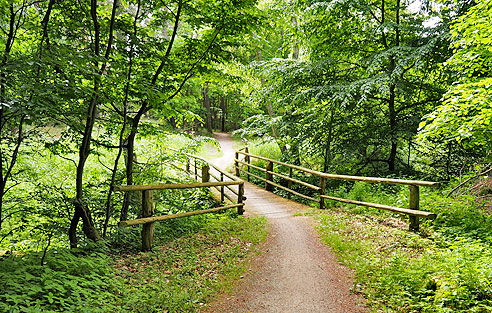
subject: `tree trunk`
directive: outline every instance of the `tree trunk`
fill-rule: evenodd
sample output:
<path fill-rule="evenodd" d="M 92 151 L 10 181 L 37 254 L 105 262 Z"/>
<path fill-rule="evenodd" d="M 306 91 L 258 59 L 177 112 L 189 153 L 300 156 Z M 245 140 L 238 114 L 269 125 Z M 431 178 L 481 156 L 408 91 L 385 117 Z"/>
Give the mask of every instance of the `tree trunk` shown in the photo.
<path fill-rule="evenodd" d="M 398 140 L 398 136 L 397 113 L 395 108 L 396 96 L 396 83 L 392 81 L 389 87 L 389 98 L 388 102 L 390 141 L 390 152 L 388 158 L 388 168 L 391 173 L 395 172 L 395 167 L 397 152 Z M 395 45 L 397 48 L 400 44 L 400 1 L 402 0 L 397 0 L 396 5 L 396 16 Z M 391 77 L 396 66 L 395 56 L 390 56 L 390 62 L 388 68 L 388 75 Z M 382 0 L 381 5 L 381 24 L 385 24 L 385 0 Z M 382 40 L 383 46 L 387 49 L 389 48 L 386 36 L 384 31 L 382 35 Z"/>
<path fill-rule="evenodd" d="M 125 142 L 127 151 L 126 156 L 126 175 L 127 185 L 133 185 L 133 166 L 135 155 L 134 148 L 136 135 L 138 131 L 139 123 L 142 117 L 150 108 L 147 101 L 144 101 L 139 109 L 133 118 L 130 118 L 131 122 L 131 127 L 130 132 Z M 175 16 L 175 20 L 173 30 L 164 58 L 153 76 L 150 84 L 150 88 L 153 88 L 156 84 L 159 77 L 166 63 L 171 51 L 176 36 L 182 8 L 182 1 L 178 1 L 178 8 Z M 120 214 L 120 220 L 123 221 L 127 220 L 130 197 L 129 192 L 125 193 L 123 203 Z"/>
<path fill-rule="evenodd" d="M 299 57 L 299 45 L 298 41 L 294 38 L 292 38 L 293 40 L 292 55 L 292 59 L 298 59 Z M 293 28 L 297 28 L 297 20 L 295 16 L 292 16 L 291 19 L 291 24 Z"/>
<path fill-rule="evenodd" d="M 395 171 L 395 167 L 397 151 L 398 138 L 397 137 L 397 124 L 395 106 L 395 85 L 391 85 L 390 88 L 389 111 L 389 116 L 391 143 L 390 153 L 388 159 L 389 171 L 393 173 Z M 394 60 L 391 61 L 394 63 Z"/>
<path fill-rule="evenodd" d="M 206 82 L 206 86 L 204 92 L 204 105 L 206 109 L 206 129 L 211 133 L 213 132 L 212 127 L 212 118 L 211 105 L 209 96 L 208 91 L 209 93 L 209 88 L 208 86 L 209 82 Z"/>
<path fill-rule="evenodd" d="M 324 161 L 323 172 L 327 172 L 329 166 L 331 162 L 331 148 L 333 129 L 333 118 L 334 114 L 333 109 L 330 113 L 330 118 L 328 126 L 328 133 L 326 142 L 325 146 Z"/>
<path fill-rule="evenodd" d="M 220 99 L 221 103 L 221 112 L 222 110 L 221 119 L 221 131 L 224 132 L 225 132 L 225 128 L 226 112 L 226 106 L 225 97 L 223 96 L 222 95 Z"/>
<path fill-rule="evenodd" d="M 92 132 L 94 127 L 98 109 L 99 101 L 99 86 L 100 80 L 106 69 L 112 47 L 114 23 L 118 4 L 117 0 L 114 0 L 113 2 L 108 41 L 104 56 L 104 60 L 100 68 L 97 76 L 93 80 L 93 89 L 90 102 L 88 107 L 82 141 L 79 150 L 79 159 L 76 172 L 76 191 L 75 210 L 69 230 L 69 236 L 71 249 L 77 247 L 76 229 L 80 218 L 82 218 L 84 234 L 90 239 L 96 241 L 100 239 L 99 235 L 92 220 L 89 208 L 83 202 L 83 175 L 86 161 L 90 153 L 90 147 L 92 139 Z M 100 54 L 100 27 L 97 15 L 97 0 L 91 0 L 91 7 L 90 12 L 94 28 L 94 54 L 98 57 Z M 98 62 L 96 61 L 95 66 L 98 67 Z"/>
<path fill-rule="evenodd" d="M 133 61 L 134 47 L 133 43 L 130 47 L 129 56 L 129 66 L 127 76 L 127 82 L 125 86 L 125 94 L 123 102 L 123 124 L 120 132 L 119 141 L 119 147 L 117 156 L 114 163 L 110 185 L 106 202 L 106 216 L 103 228 L 103 236 L 106 236 L 107 229 L 110 217 L 111 211 L 111 198 L 113 190 L 113 186 L 115 182 L 118 165 L 120 159 L 123 152 L 125 142 L 124 137 L 127 125 L 128 119 L 127 117 L 129 93 L 133 67 Z M 137 34 L 137 22 L 139 17 L 141 5 L 141 0 L 138 1 L 137 10 L 134 18 L 133 25 L 133 34 L 136 38 Z M 125 193 L 123 202 L 128 201 L 128 199 L 126 199 L 127 193 Z M 125 209 L 125 221 L 126 217 L 128 209 Z"/>

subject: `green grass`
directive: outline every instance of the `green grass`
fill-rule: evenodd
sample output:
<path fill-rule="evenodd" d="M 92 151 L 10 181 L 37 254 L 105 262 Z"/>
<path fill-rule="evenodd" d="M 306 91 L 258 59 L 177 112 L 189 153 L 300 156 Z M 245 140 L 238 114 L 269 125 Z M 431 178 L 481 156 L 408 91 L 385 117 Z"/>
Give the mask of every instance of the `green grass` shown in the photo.
<path fill-rule="evenodd" d="M 118 275 L 124 283 L 124 288 L 120 297 L 121 311 L 130 312 L 196 312 L 219 291 L 230 287 L 245 270 L 245 261 L 250 254 L 256 250 L 258 246 L 266 237 L 265 218 L 231 218 L 227 216 L 209 217 L 209 222 L 201 229 L 195 233 L 175 238 L 169 238 L 162 244 L 154 248 L 153 252 L 145 253 L 123 254 L 115 256 Z"/>
<path fill-rule="evenodd" d="M 375 312 L 492 312 L 492 218 L 483 212 L 471 202 L 445 198 L 436 193 L 423 193 L 421 202 L 425 208 L 438 214 L 435 222 L 426 221 L 421 224 L 421 232 L 416 234 L 408 231 L 404 216 L 400 217 L 386 212 L 381 213 L 370 209 L 345 205 L 326 211 L 315 210 L 311 212 L 319 223 L 318 228 L 324 243 L 330 246 L 337 255 L 340 261 L 354 270 L 356 274 L 355 291 L 363 293 L 368 300 L 369 307 Z M 375 193 L 366 196 L 375 202 L 396 201 L 404 194 L 394 194 L 390 198 L 387 193 Z"/>
<path fill-rule="evenodd" d="M 208 160 L 213 160 L 221 157 L 225 154 L 223 152 L 218 145 L 218 143 L 214 141 L 215 142 L 207 142 L 202 145 L 198 150 L 196 154 L 197 155 L 202 157 Z"/>

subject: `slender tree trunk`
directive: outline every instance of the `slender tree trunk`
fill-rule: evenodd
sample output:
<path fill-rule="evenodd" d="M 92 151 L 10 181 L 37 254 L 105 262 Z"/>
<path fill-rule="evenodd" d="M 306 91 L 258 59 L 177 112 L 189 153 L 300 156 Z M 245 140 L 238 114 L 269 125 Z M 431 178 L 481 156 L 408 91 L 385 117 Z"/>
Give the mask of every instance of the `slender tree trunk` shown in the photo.
<path fill-rule="evenodd" d="M 396 83 L 392 81 L 389 87 L 388 114 L 390 130 L 390 152 L 388 158 L 388 168 L 390 172 L 394 172 L 395 170 L 398 142 L 398 131 L 396 105 Z M 400 1 L 402 0 L 397 0 L 396 5 L 396 16 L 395 43 L 395 47 L 398 47 L 400 44 Z M 396 66 L 395 56 L 390 56 L 390 63 L 388 67 L 388 75 L 391 77 L 394 70 Z M 382 16 L 381 20 L 383 25 L 385 22 L 385 0 L 382 0 L 381 7 Z M 385 48 L 388 49 L 388 44 L 386 36 L 383 30 L 382 38 L 382 42 Z"/>
<path fill-rule="evenodd" d="M 323 172 L 327 172 L 332 159 L 331 154 L 332 135 L 333 133 L 333 120 L 334 114 L 333 109 L 330 113 L 330 118 L 328 126 L 328 132 L 327 139 L 325 145 L 324 161 Z"/>
<path fill-rule="evenodd" d="M 4 70 L 4 68 L 7 63 L 14 40 L 15 30 L 14 32 L 16 13 L 15 15 L 13 3 L 11 3 L 9 7 L 10 14 L 9 25 L 9 29 L 0 67 L 0 102 L 5 104 L 6 92 L 6 85 L 7 75 Z M 5 157 L 4 152 L 0 144 L 0 228 L 1 231 L 3 219 L 2 215 L 3 211 L 3 198 L 5 191 L 7 179 L 4 175 L 4 168 L 3 164 Z M 0 107 L 0 143 L 1 145 L 3 142 L 3 133 L 7 118 L 5 118 L 6 113 L 5 108 L 2 104 Z"/>
<path fill-rule="evenodd" d="M 223 96 L 222 95 L 220 99 L 221 103 L 221 112 L 222 110 L 221 118 L 221 131 L 224 132 L 225 132 L 225 128 L 226 112 L 226 106 L 225 97 Z"/>
<path fill-rule="evenodd" d="M 106 216 L 103 229 L 103 236 L 106 237 L 107 229 L 108 225 L 111 214 L 111 200 L 113 189 L 114 184 L 116 179 L 116 175 L 119 161 L 123 152 L 125 140 L 124 141 L 124 136 L 126 129 L 128 120 L 127 116 L 128 104 L 129 93 L 133 67 L 134 45 L 131 41 L 129 56 L 129 66 L 127 76 L 127 82 L 125 86 L 125 94 L 123 102 L 123 124 L 120 132 L 118 153 L 113 167 L 111 180 L 107 198 L 106 201 Z M 141 6 L 141 0 L 138 1 L 137 10 L 134 18 L 133 25 L 133 34 L 135 38 L 137 35 L 137 22 L 139 17 Z M 124 202 L 129 200 L 127 198 L 128 194 L 129 193 L 125 193 Z"/>
<path fill-rule="evenodd" d="M 110 54 L 112 46 L 114 25 L 117 7 L 117 0 L 114 0 L 113 3 L 108 40 L 108 44 L 104 56 L 105 59 L 99 70 L 97 77 L 94 77 L 92 94 L 88 108 L 86 120 L 81 144 L 79 148 L 79 158 L 76 171 L 76 190 L 75 211 L 70 224 L 69 233 L 70 244 L 71 248 L 77 248 L 77 243 L 76 230 L 80 219 L 82 219 L 83 225 L 83 231 L 87 238 L 96 241 L 101 238 L 95 227 L 88 206 L 84 204 L 83 183 L 83 176 L 86 162 L 90 154 L 91 148 L 92 134 L 98 109 L 99 101 L 99 92 L 100 76 L 104 74 Z M 100 27 L 97 12 L 97 0 L 91 0 L 91 8 L 90 12 L 94 29 L 94 52 L 96 56 L 100 56 Z M 96 60 L 95 67 L 99 66 Z"/>
<path fill-rule="evenodd" d="M 388 158 L 389 172 L 395 172 L 395 166 L 397 151 L 398 138 L 397 137 L 397 124 L 395 106 L 395 85 L 391 85 L 390 88 L 389 111 L 390 132 L 391 140 L 391 144 L 390 153 Z"/>
<path fill-rule="evenodd" d="M 293 40 L 292 55 L 292 59 L 298 59 L 299 57 L 299 53 L 300 49 L 299 48 L 299 44 L 296 38 L 292 38 Z M 293 28 L 297 28 L 297 18 L 294 16 L 292 16 L 291 19 L 291 24 Z"/>
<path fill-rule="evenodd" d="M 145 100 L 140 108 L 133 118 L 130 118 L 131 124 L 130 132 L 126 140 L 127 157 L 126 158 L 126 175 L 127 185 L 133 185 L 133 166 L 135 154 L 134 150 L 135 140 L 137 134 L 140 121 L 143 115 L 150 110 L 150 108 Z M 182 1 L 178 1 L 178 8 L 175 17 L 175 21 L 172 34 L 164 57 L 154 75 L 150 84 L 150 88 L 154 88 L 160 75 L 161 74 L 168 59 L 176 37 L 182 9 Z M 123 203 L 120 214 L 120 220 L 123 221 L 127 220 L 130 198 L 129 193 L 127 192 L 124 197 Z"/>
<path fill-rule="evenodd" d="M 212 118 L 211 105 L 209 96 L 208 91 L 209 93 L 209 85 L 208 87 L 209 82 L 206 82 L 206 85 L 204 91 L 204 106 L 206 109 L 206 129 L 211 133 L 213 132 L 212 125 Z"/>

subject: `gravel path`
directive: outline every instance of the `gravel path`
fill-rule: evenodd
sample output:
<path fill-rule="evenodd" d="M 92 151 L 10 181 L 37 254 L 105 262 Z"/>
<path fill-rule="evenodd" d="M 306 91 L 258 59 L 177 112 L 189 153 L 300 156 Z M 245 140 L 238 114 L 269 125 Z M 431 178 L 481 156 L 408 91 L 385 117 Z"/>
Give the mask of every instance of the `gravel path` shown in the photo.
<path fill-rule="evenodd" d="M 349 271 L 338 263 L 327 247 L 321 244 L 315 232 L 310 218 L 301 216 L 294 217 L 293 213 L 308 208 L 302 204 L 282 198 L 246 182 L 245 186 L 246 204 L 245 210 L 249 213 L 264 215 L 269 219 L 270 233 L 263 251 L 252 263 L 250 268 L 231 294 L 220 295 L 218 299 L 207 307 L 203 312 L 284 312 L 367 312 L 362 303 L 362 299 L 350 293 L 352 285 Z M 224 156 L 213 162 L 224 168 L 231 164 L 234 156 L 230 135 L 218 132 L 215 137 L 219 141 L 224 152 Z"/>

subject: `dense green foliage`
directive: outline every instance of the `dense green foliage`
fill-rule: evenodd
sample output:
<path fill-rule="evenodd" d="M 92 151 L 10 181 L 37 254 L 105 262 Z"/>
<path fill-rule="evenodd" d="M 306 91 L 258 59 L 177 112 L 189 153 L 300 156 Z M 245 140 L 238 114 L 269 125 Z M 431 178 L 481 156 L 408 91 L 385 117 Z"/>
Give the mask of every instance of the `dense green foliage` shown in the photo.
<path fill-rule="evenodd" d="M 111 261 L 104 253 L 90 253 L 90 255 L 76 255 L 64 249 L 50 251 L 43 259 L 41 254 L 31 254 L 23 256 L 3 256 L 0 262 L 0 277 L 4 282 L 0 288 L 0 311 L 5 312 L 106 312 L 114 310 L 117 290 L 122 285 L 115 279 L 114 270 L 110 267 Z M 101 305 L 108 303 L 107 308 Z"/>
<path fill-rule="evenodd" d="M 490 69 L 492 65 L 492 44 L 491 40 L 492 32 L 490 28 L 490 15 L 492 11 L 492 1 L 480 1 L 477 5 L 470 9 L 465 15 L 461 17 L 451 26 L 452 46 L 455 52 L 447 62 L 448 66 L 456 72 L 456 81 L 444 97 L 445 101 L 437 110 L 428 116 L 428 123 L 422 122 L 420 136 L 424 138 L 429 138 L 441 143 L 463 144 L 467 147 L 478 147 L 486 150 L 490 148 L 492 110 L 491 103 L 492 95 L 491 91 L 492 79 L 490 75 Z"/>
<path fill-rule="evenodd" d="M 256 54 L 263 55 L 244 70 L 249 95 L 247 104 L 256 108 L 245 121 L 239 133 L 246 138 L 253 136 L 272 138 L 278 143 L 284 160 L 317 168 L 322 171 L 358 175 L 412 177 L 449 180 L 463 171 L 475 171 L 475 163 L 489 163 L 488 83 L 487 78 L 490 45 L 487 34 L 490 1 L 480 1 L 476 7 L 474 1 L 427 1 L 417 2 L 398 0 L 350 0 L 346 1 L 277 1 L 266 10 L 271 16 L 270 28 L 264 28 L 269 40 L 256 44 Z M 273 39 L 275 35 L 289 38 L 288 42 Z"/>
<path fill-rule="evenodd" d="M 213 72 L 210 62 L 224 62 L 232 58 L 231 50 L 239 44 L 240 36 L 256 24 L 255 1 L 156 1 L 104 2 L 92 1 L 85 3 L 47 1 L 38 2 L 6 1 L 1 2 L 0 67 L 0 241 L 33 227 L 24 218 L 27 207 L 35 207 L 46 211 L 43 215 L 68 218 L 68 232 L 71 247 L 78 245 L 79 221 L 86 237 L 96 241 L 107 235 L 109 224 L 135 213 L 130 196 L 125 195 L 118 209 L 113 204 L 122 200 L 112 192 L 111 186 L 124 183 L 133 184 L 143 181 L 143 176 L 153 172 L 149 162 L 144 162 L 139 158 L 137 145 L 142 138 L 159 132 L 167 120 L 174 128 L 187 122 L 193 124 L 193 130 L 202 121 L 197 103 L 190 95 L 200 92 L 200 84 Z M 63 165 L 64 179 L 45 183 L 42 171 L 36 165 L 38 151 L 45 158 L 52 158 L 53 164 L 61 164 L 68 159 L 71 165 Z M 42 194 L 48 189 L 59 198 L 47 197 L 51 202 L 46 208 Z M 46 224 L 43 229 L 47 237 L 54 236 Z M 154 182 L 156 178 L 148 175 L 145 183 Z M 99 161 L 102 167 L 97 169 L 92 165 Z"/>

